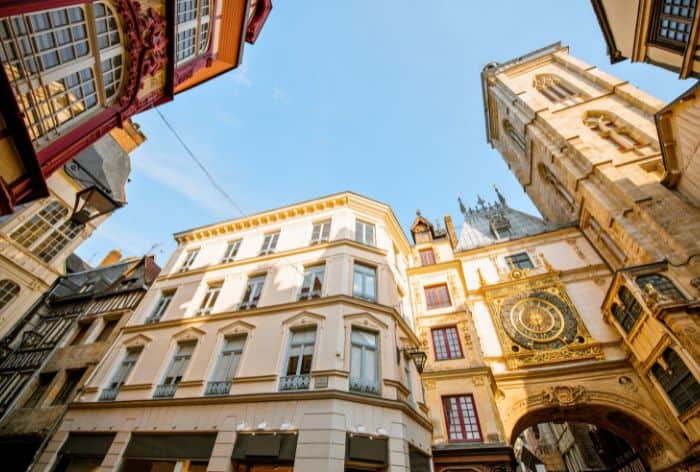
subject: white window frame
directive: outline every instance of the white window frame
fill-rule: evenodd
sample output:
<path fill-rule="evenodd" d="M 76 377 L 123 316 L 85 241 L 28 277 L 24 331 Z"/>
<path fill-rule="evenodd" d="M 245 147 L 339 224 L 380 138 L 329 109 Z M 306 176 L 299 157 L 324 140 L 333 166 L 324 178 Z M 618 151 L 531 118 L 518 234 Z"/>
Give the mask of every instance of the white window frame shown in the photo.
<path fill-rule="evenodd" d="M 372 223 L 358 219 L 355 222 L 355 241 L 370 246 L 376 246 L 376 226 Z"/>
<path fill-rule="evenodd" d="M 258 306 L 267 275 L 264 274 L 249 277 L 246 283 L 246 286 L 242 300 L 239 305 L 238 310 L 254 308 Z"/>
<path fill-rule="evenodd" d="M 349 358 L 349 376 L 352 390 L 370 393 L 379 393 L 380 389 L 380 384 L 379 339 L 379 333 L 360 328 L 353 326 L 351 329 Z M 374 363 L 374 379 L 368 378 L 365 353 L 370 353 L 373 357 L 371 361 Z M 355 340 L 353 334 L 357 332 L 360 332 L 366 335 L 370 335 L 374 337 L 374 344 L 362 342 Z M 360 349 L 360 364 L 359 369 L 353 362 L 353 348 Z"/>
<path fill-rule="evenodd" d="M 48 9 L 24 15 L 17 15 L 0 19 L 8 36 L 3 41 L 2 55 L 11 54 L 10 66 L 5 69 L 12 84 L 16 99 L 25 116 L 24 120 L 33 142 L 40 147 L 101 109 L 108 107 L 118 98 L 124 81 L 125 67 L 124 35 L 119 24 L 118 16 L 109 2 L 100 1 Z M 43 59 L 52 54 L 56 61 L 47 66 Z M 81 11 L 82 20 L 73 19 L 71 13 Z M 53 45 L 37 51 L 37 45 L 49 42 Z M 105 10 L 105 15 L 97 17 L 97 5 Z M 70 86 L 66 81 L 77 77 L 77 82 Z M 62 57 L 65 51 L 70 51 L 71 58 Z M 36 26 L 41 21 L 47 28 L 40 29 Z M 105 25 L 106 31 L 98 31 L 98 25 Z M 67 18 L 68 23 L 61 23 L 60 16 Z M 28 45 L 30 50 L 27 54 L 21 53 Z M 101 48 L 99 43 L 104 38 L 107 42 Z M 106 78 L 110 73 L 113 78 L 106 84 Z M 107 97 L 106 86 L 113 91 Z M 76 30 L 83 36 L 76 37 Z M 78 46 L 87 49 L 79 51 Z M 90 71 L 89 76 L 83 72 Z"/>
<path fill-rule="evenodd" d="M 211 314 L 221 292 L 223 287 L 223 281 L 217 281 L 213 282 L 209 282 L 207 285 L 207 288 L 199 307 L 196 312 L 196 316 L 205 316 Z"/>
<path fill-rule="evenodd" d="M 179 10 L 182 4 L 189 3 L 188 0 L 176 0 L 176 30 L 175 34 L 176 50 L 175 56 L 177 61 L 177 65 L 181 65 L 201 55 L 207 51 L 211 40 L 212 26 L 211 21 L 213 4 L 212 0 L 194 0 L 196 12 L 194 18 L 181 23 L 179 21 Z M 193 31 L 192 42 L 193 40 L 192 52 L 185 55 L 181 58 L 179 58 L 181 45 L 180 34 Z M 206 38 L 201 37 L 206 34 Z M 203 38 L 206 41 L 202 42 Z"/>
<path fill-rule="evenodd" d="M 117 368 L 113 374 L 106 388 L 111 390 L 115 389 L 119 389 L 125 384 L 139 359 L 143 350 L 143 346 L 139 346 L 137 347 L 127 348 Z"/>
<path fill-rule="evenodd" d="M 228 242 L 225 250 L 224 255 L 220 263 L 226 263 L 234 261 L 237 254 L 240 248 L 242 242 L 241 238 L 236 240 L 233 240 Z"/>
<path fill-rule="evenodd" d="M 353 263 L 352 292 L 352 296 L 373 302 L 377 302 L 378 297 L 377 294 L 378 285 L 377 276 L 377 268 L 374 266 L 356 261 Z M 367 289 L 368 285 L 367 283 L 370 278 L 370 274 L 373 281 L 372 285 L 373 287 L 373 296 L 368 296 Z M 361 278 L 362 291 L 356 291 L 356 279 L 359 275 Z M 357 271 L 359 267 L 361 270 Z"/>
<path fill-rule="evenodd" d="M 301 285 L 297 299 L 300 300 L 304 300 L 322 297 L 323 293 L 325 278 L 325 263 L 323 264 L 306 267 L 304 271 L 302 285 Z M 321 288 L 315 291 L 313 288 L 317 280 L 320 281 Z"/>
<path fill-rule="evenodd" d="M 11 305 L 13 301 L 17 298 L 20 292 L 20 288 L 18 284 L 13 281 L 9 279 L 2 279 L 0 282 L 0 311 L 2 311 L 6 308 Z"/>
<path fill-rule="evenodd" d="M 332 219 L 329 219 L 316 222 L 312 225 L 311 245 L 319 244 L 330 241 L 330 234 Z"/>
<path fill-rule="evenodd" d="M 186 342 L 180 342 L 177 344 L 175 353 L 174 353 L 159 385 L 177 385 L 182 381 L 196 348 L 196 342 L 192 341 L 188 341 Z M 191 345 L 191 352 L 183 353 L 184 348 L 189 348 Z"/>
<path fill-rule="evenodd" d="M 235 376 L 237 370 L 240 363 L 247 339 L 247 335 L 236 335 L 232 336 L 226 336 L 223 341 L 212 375 L 209 382 L 232 382 Z M 229 362 L 225 378 L 218 378 L 224 362 Z M 229 359 L 225 359 L 225 356 L 230 356 Z"/>
<path fill-rule="evenodd" d="M 186 251 L 183 261 L 180 267 L 179 272 L 186 272 L 190 270 L 195 261 L 199 254 L 200 249 L 197 248 Z"/>
<path fill-rule="evenodd" d="M 284 365 L 283 377 L 297 377 L 301 375 L 310 375 L 313 368 L 313 363 L 315 354 L 317 335 L 318 330 L 316 326 L 311 327 L 291 329 L 289 333 L 289 339 L 286 358 Z M 291 374 L 288 373 L 290 365 L 289 364 L 292 357 L 292 352 L 295 348 L 299 348 L 299 354 L 295 372 Z M 311 364 L 308 372 L 304 373 L 302 371 L 303 360 L 305 351 L 310 347 L 311 353 Z M 304 339 L 295 341 L 295 334 L 313 333 L 313 338 L 310 342 Z"/>
<path fill-rule="evenodd" d="M 280 235 L 280 231 L 276 231 L 278 232 L 268 233 L 264 235 L 264 239 L 260 250 L 259 252 L 259 256 L 262 256 L 274 253 L 276 249 Z"/>
<path fill-rule="evenodd" d="M 145 320 L 145 324 L 154 323 L 158 322 L 161 319 L 175 295 L 175 290 L 163 290 L 160 294 L 159 298 L 156 304 L 150 314 Z"/>
<path fill-rule="evenodd" d="M 55 200 L 50 202 L 13 230 L 9 237 L 31 252 L 37 257 L 49 263 L 83 232 L 84 226 L 70 221 L 70 211 L 62 204 Z"/>

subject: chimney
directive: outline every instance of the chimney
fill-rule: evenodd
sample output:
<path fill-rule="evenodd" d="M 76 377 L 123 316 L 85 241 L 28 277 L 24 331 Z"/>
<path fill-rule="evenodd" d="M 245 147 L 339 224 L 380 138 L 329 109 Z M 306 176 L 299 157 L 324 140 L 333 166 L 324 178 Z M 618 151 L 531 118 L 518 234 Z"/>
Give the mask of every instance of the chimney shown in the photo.
<path fill-rule="evenodd" d="M 99 265 L 99 267 L 103 267 L 114 264 L 118 263 L 122 257 L 122 252 L 118 249 L 114 249 L 109 252 L 104 258 Z"/>

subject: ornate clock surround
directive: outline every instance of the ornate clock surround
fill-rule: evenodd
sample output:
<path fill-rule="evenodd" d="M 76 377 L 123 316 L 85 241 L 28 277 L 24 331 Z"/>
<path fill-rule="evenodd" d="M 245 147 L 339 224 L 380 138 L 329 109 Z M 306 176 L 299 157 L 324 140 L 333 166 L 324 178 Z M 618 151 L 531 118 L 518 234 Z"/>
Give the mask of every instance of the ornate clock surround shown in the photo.
<path fill-rule="evenodd" d="M 507 366 L 512 369 L 535 364 L 554 363 L 583 358 L 602 358 L 602 352 L 598 343 L 593 340 L 566 291 L 565 287 L 557 275 L 551 274 L 535 279 L 514 281 L 504 284 L 487 287 L 484 294 L 492 317 Z"/>

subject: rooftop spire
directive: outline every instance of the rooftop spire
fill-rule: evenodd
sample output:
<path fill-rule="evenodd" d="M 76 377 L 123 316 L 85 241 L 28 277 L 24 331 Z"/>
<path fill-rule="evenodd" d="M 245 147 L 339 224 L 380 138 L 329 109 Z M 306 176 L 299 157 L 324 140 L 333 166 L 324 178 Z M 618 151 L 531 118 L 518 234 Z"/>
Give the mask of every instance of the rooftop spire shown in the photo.
<path fill-rule="evenodd" d="M 459 203 L 460 211 L 465 215 L 467 210 L 461 199 L 461 196 L 458 192 L 457 197 Z"/>
<path fill-rule="evenodd" d="M 498 187 L 494 184 L 493 183 L 493 187 L 498 197 L 498 199 L 501 205 L 505 207 L 507 205 L 505 197 L 502 195 Z"/>

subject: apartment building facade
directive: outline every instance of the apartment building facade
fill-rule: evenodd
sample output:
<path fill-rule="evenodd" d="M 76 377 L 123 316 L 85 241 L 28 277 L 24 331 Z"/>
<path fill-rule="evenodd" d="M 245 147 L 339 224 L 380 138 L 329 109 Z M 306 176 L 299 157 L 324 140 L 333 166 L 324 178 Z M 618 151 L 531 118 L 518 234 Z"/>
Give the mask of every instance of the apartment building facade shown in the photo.
<path fill-rule="evenodd" d="M 412 318 L 405 272 L 410 260 L 410 246 L 389 206 L 367 198 L 347 192 L 175 234 L 178 248 L 65 417 L 34 470 L 68 470 L 88 464 L 101 465 L 102 470 L 188 470 L 231 471 L 290 470 L 300 471 L 385 470 L 428 470 L 431 428 L 418 371 L 422 361 L 411 325 Z M 79 454 L 89 444 L 94 444 L 92 458 Z"/>

